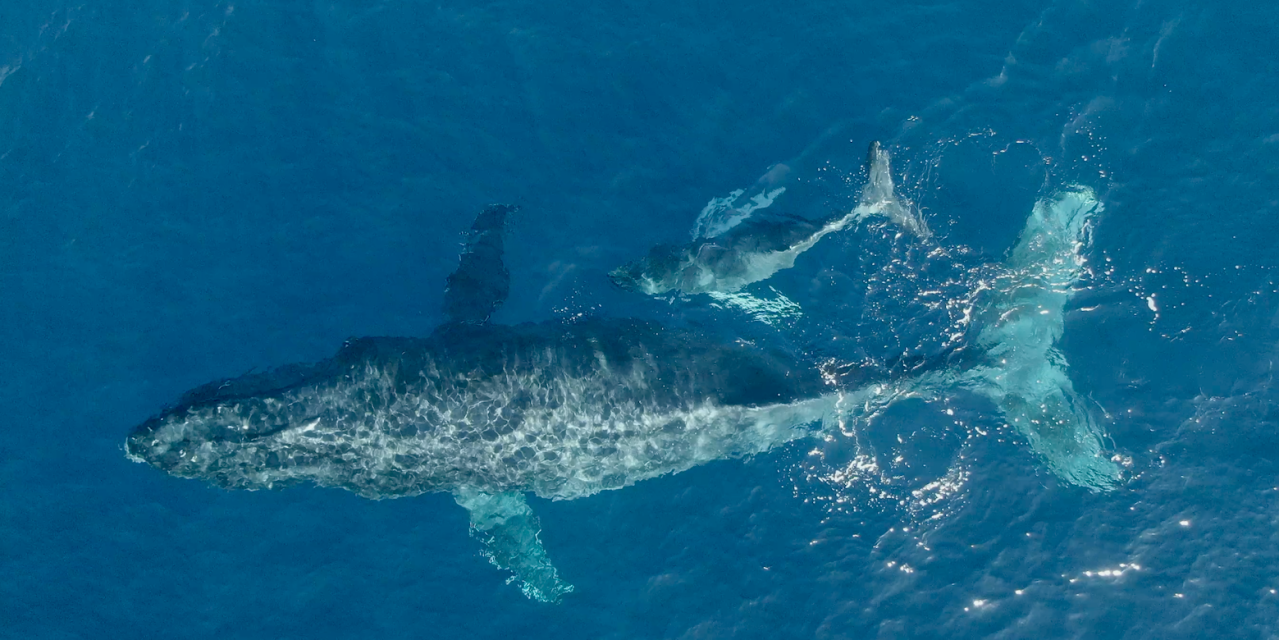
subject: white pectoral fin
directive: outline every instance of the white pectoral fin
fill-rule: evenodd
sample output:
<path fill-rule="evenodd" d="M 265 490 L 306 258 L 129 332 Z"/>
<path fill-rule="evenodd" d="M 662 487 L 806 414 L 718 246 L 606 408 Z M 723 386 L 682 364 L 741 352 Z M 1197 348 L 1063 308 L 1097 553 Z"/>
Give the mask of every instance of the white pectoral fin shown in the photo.
<path fill-rule="evenodd" d="M 539 537 L 540 523 L 521 493 L 511 492 L 492 494 L 469 488 L 460 488 L 454 494 L 455 501 L 469 512 L 472 536 L 481 540 L 484 546 L 482 553 L 498 568 L 511 571 L 512 575 L 507 583 L 518 582 L 521 590 L 530 599 L 550 603 L 558 602 L 564 595 L 573 591 L 573 586 L 561 580 L 546 554 Z"/>

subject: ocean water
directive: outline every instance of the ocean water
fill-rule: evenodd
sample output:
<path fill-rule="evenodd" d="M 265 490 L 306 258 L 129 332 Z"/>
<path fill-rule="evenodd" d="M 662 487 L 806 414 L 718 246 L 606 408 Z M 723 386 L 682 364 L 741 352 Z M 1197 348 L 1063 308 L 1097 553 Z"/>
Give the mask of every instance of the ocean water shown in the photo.
<path fill-rule="evenodd" d="M 1116 2 L 733 3 L 148 1 L 78 4 L 39 0 L 0 7 L 0 391 L 0 638 L 905 638 L 910 637 L 1279 638 L 1279 391 L 1272 382 L 1279 338 L 1279 9 L 1267 3 Z M 520 204 L 506 241 L 513 292 L 495 322 L 570 321 L 581 314 L 691 321 L 750 338 L 850 343 L 844 355 L 936 354 L 956 308 L 991 265 L 1010 260 L 1035 203 L 1075 184 L 1091 188 L 1105 207 L 1093 221 L 1056 347 L 1120 477 L 1113 487 L 1083 487 L 1062 476 L 990 400 L 965 392 L 905 401 L 838 433 L 568 502 L 530 498 L 547 552 L 576 590 L 554 606 L 529 600 L 482 557 L 465 513 L 447 493 L 377 502 L 329 488 L 231 493 L 127 461 L 122 445 L 130 430 L 192 387 L 254 369 L 329 357 L 348 336 L 429 334 L 441 321 L 443 281 L 456 266 L 465 228 L 487 202 Z M 604 274 L 661 242 L 685 242 L 702 207 L 785 163 L 789 190 L 771 206 L 811 218 L 855 204 L 870 140 L 891 151 L 899 193 L 914 202 L 934 234 L 929 246 L 881 221 L 830 236 L 752 293 L 786 296 L 804 315 L 780 329 L 703 298 L 653 300 L 613 288 Z"/>

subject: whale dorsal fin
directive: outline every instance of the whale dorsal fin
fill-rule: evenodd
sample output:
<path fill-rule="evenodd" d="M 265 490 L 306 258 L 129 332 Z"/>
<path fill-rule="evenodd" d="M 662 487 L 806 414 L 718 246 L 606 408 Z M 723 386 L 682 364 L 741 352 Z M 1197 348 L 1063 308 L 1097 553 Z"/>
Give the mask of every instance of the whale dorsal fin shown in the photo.
<path fill-rule="evenodd" d="M 495 204 L 486 207 L 477 217 L 472 225 L 457 269 L 448 277 L 444 298 L 444 312 L 448 321 L 475 324 L 485 323 L 498 306 L 504 302 L 509 293 L 509 274 L 503 262 L 503 234 L 507 216 L 517 210 L 516 206 Z"/>

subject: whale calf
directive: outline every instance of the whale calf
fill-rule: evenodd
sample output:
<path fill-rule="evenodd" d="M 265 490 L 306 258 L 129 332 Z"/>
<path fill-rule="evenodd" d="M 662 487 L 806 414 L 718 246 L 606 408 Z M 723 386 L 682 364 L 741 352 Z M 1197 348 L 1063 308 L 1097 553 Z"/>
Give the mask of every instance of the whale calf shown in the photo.
<path fill-rule="evenodd" d="M 610 279 L 621 288 L 650 295 L 679 294 L 734 293 L 746 286 L 769 278 L 779 271 L 793 267 L 798 256 L 810 249 L 826 235 L 845 229 L 873 216 L 884 216 L 923 240 L 931 236 L 926 223 L 896 195 L 888 153 L 875 141 L 867 152 L 868 179 L 860 195 L 859 204 L 850 211 L 815 220 L 771 212 L 769 208 L 785 188 L 765 190 L 740 207 L 727 207 L 742 195 L 736 191 L 731 198 L 713 200 L 695 224 L 695 233 L 702 233 L 690 243 L 679 245 L 661 244 L 652 248 L 647 256 L 617 268 L 610 273 Z M 705 220 L 714 215 L 717 220 Z"/>

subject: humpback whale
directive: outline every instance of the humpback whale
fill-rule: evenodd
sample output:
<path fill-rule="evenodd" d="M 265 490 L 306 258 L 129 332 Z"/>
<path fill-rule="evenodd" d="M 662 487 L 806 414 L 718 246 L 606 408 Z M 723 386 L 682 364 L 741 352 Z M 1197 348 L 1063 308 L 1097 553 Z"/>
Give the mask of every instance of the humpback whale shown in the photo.
<path fill-rule="evenodd" d="M 891 394 L 884 374 L 869 370 L 835 375 L 763 347 L 641 320 L 604 318 L 508 326 L 487 322 L 509 291 L 509 275 L 502 261 L 504 224 L 513 207 L 493 204 L 477 216 L 457 270 L 449 277 L 444 302 L 447 321 L 426 338 L 368 337 L 348 340 L 333 357 L 317 363 L 292 365 L 200 386 L 131 432 L 126 443 L 127 456 L 178 477 L 197 478 L 228 489 L 270 489 L 302 482 L 343 488 L 373 500 L 449 491 L 468 512 L 491 562 L 512 572 L 527 596 L 553 602 L 572 590 L 547 558 L 538 537 L 539 525 L 523 496 L 526 492 L 549 499 L 573 499 L 682 471 L 709 461 L 758 453 L 808 434 L 836 413 L 839 402 L 868 405 Z"/>
<path fill-rule="evenodd" d="M 482 553 L 531 599 L 553 603 L 574 590 L 552 564 L 539 538 L 540 522 L 524 496 L 573 500 L 714 461 L 760 453 L 800 438 L 830 433 L 838 426 L 873 413 L 904 396 L 933 396 L 957 385 L 983 390 L 1023 426 L 1042 455 L 1063 455 L 1076 467 L 1089 465 L 1094 476 L 1109 473 L 1100 455 L 1091 421 L 1077 427 L 1079 406 L 1052 364 L 1041 364 L 1060 329 L 1060 306 L 1051 315 L 1029 312 L 979 335 L 982 348 L 1000 356 L 965 367 L 947 366 L 946 357 L 911 367 L 822 367 L 762 345 L 638 319 L 608 318 L 498 326 L 488 320 L 509 292 L 509 275 L 503 263 L 503 230 L 514 206 L 491 205 L 478 215 L 444 297 L 445 322 L 427 337 L 370 337 L 349 339 L 331 359 L 290 365 L 199 386 L 131 431 L 124 446 L 127 457 L 178 477 L 197 479 L 228 489 L 262 490 L 304 483 L 346 489 L 366 498 L 385 499 L 447 491 L 469 514 L 472 535 L 481 541 Z M 1049 227 L 1064 236 L 1055 244 L 1029 238 L 1018 255 L 1026 275 L 991 307 L 1002 318 L 1025 305 L 1056 305 L 1062 297 L 1036 298 L 1027 291 L 1073 283 L 1078 265 L 1045 277 L 1036 260 L 1060 261 L 1078 248 L 1065 234 L 1078 229 Z M 1039 433 L 1044 417 L 1053 419 L 1050 431 Z M 1042 381 L 1032 377 L 1045 372 L 1055 376 Z"/>
<path fill-rule="evenodd" d="M 610 273 L 610 280 L 624 289 L 651 295 L 661 295 L 671 292 L 686 294 L 731 294 L 750 284 L 768 279 L 776 272 L 793 267 L 798 256 L 811 248 L 825 236 L 854 225 L 872 216 L 885 216 L 905 230 L 923 239 L 930 236 L 926 223 L 896 195 L 890 168 L 890 157 L 878 142 L 872 142 L 867 155 L 868 179 L 860 195 L 858 205 L 848 212 L 835 214 L 816 220 L 768 212 L 768 208 L 785 189 L 765 190 L 740 207 L 721 209 L 740 198 L 742 192 L 736 190 L 731 199 L 713 200 L 696 223 L 694 242 L 681 245 L 660 244 L 652 248 L 646 257 L 621 266 Z M 704 219 L 715 213 L 724 219 L 711 221 Z"/>

